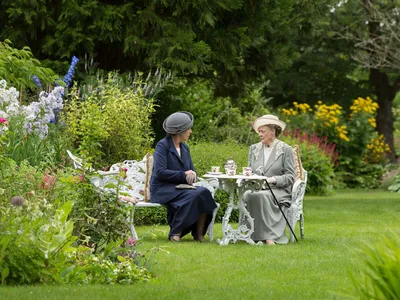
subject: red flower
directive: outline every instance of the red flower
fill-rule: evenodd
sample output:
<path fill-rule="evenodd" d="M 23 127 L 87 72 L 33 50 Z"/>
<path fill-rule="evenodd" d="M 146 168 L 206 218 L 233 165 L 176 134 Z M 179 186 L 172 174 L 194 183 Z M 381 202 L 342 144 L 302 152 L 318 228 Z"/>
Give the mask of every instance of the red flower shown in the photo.
<path fill-rule="evenodd" d="M 5 125 L 7 128 L 8 126 L 8 121 L 4 118 L 0 118 L 0 123 L 6 124 Z"/>
<path fill-rule="evenodd" d="M 54 185 L 56 181 L 56 180 L 55 176 L 51 175 L 50 175 L 46 172 L 43 178 L 43 182 L 40 184 L 40 188 L 43 189 L 51 189 Z"/>

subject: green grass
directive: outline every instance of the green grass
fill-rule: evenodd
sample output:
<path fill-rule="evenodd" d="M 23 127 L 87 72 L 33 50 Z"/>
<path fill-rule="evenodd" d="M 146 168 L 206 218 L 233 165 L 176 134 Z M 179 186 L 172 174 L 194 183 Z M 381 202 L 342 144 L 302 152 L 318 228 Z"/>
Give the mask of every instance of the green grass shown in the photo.
<path fill-rule="evenodd" d="M 379 191 L 339 191 L 336 196 L 322 197 L 306 196 L 304 205 L 306 238 L 298 243 L 281 246 L 252 246 L 241 242 L 222 247 L 214 243 L 200 244 L 186 237 L 179 243 L 171 243 L 166 240 L 168 230 L 165 226 L 137 228 L 140 236 L 152 230 L 157 238 L 145 237 L 140 248 L 144 249 L 159 246 L 170 252 L 158 251 L 150 269 L 158 276 L 148 283 L 138 284 L 131 286 L 50 286 L 6 287 L 0 288 L 0 299 L 183 299 L 266 299 L 343 299 L 345 294 L 352 289 L 351 275 L 357 277 L 360 268 L 357 264 L 357 251 L 362 243 L 375 243 L 381 235 L 390 231 L 400 234 L 399 218 L 400 214 L 400 195 Z M 216 238 L 222 238 L 221 224 L 216 224 L 215 229 Z"/>

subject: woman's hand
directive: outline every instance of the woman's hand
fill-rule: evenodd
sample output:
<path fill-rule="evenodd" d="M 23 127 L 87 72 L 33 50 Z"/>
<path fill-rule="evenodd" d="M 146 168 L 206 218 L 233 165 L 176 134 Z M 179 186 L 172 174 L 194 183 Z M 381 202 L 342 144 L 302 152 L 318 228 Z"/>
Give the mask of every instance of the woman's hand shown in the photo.
<path fill-rule="evenodd" d="M 270 184 L 276 184 L 277 181 L 275 177 L 269 177 L 265 180 Z"/>
<path fill-rule="evenodd" d="M 186 178 L 186 180 L 188 184 L 192 184 L 196 182 L 197 178 L 197 176 L 196 172 L 192 171 L 193 170 L 189 170 L 185 172 Z"/>

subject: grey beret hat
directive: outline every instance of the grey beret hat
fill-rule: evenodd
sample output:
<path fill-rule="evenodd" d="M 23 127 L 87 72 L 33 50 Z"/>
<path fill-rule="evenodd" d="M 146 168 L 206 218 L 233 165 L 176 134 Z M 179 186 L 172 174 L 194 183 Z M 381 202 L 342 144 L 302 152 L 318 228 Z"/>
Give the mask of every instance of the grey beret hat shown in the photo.
<path fill-rule="evenodd" d="M 165 131 L 169 134 L 179 134 L 189 129 L 193 126 L 193 116 L 191 113 L 184 111 L 180 111 L 182 112 L 176 112 L 172 114 L 165 119 L 163 123 L 163 127 Z"/>

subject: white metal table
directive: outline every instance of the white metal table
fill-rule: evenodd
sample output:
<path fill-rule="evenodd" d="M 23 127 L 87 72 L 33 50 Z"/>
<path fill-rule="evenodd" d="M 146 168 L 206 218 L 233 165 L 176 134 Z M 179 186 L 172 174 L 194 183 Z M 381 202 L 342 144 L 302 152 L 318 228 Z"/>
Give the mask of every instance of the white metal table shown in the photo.
<path fill-rule="evenodd" d="M 238 240 L 243 240 L 252 245 L 257 244 L 251 239 L 251 235 L 254 231 L 254 220 L 246 208 L 244 201 L 244 193 L 249 190 L 252 191 L 261 189 L 263 183 L 267 178 L 266 176 L 250 175 L 251 176 L 239 175 L 213 174 L 207 174 L 202 177 L 209 178 L 216 178 L 219 182 L 220 188 L 228 192 L 229 194 L 229 202 L 224 216 L 222 222 L 222 226 L 223 236 L 222 240 L 216 240 L 221 245 L 228 245 L 231 240 L 234 244 Z M 228 223 L 233 209 L 238 209 L 240 217 L 238 228 L 235 229 Z M 234 198 L 235 192 L 237 193 L 238 199 L 236 204 Z M 249 224 L 249 227 L 245 224 Z"/>

